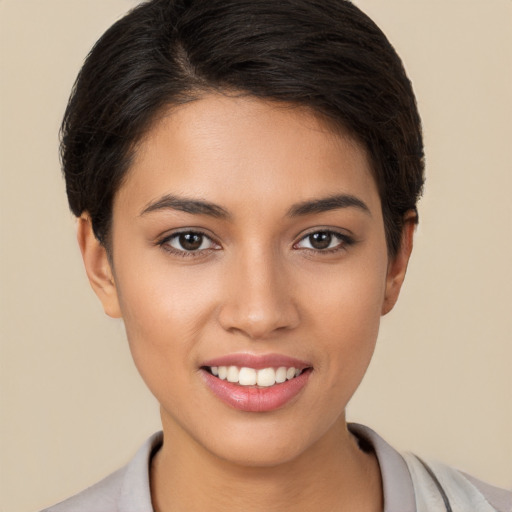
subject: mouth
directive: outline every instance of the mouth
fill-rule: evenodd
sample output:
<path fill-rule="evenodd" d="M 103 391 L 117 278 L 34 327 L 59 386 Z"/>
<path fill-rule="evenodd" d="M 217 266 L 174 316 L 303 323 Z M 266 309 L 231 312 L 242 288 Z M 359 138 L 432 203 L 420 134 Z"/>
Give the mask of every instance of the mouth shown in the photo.
<path fill-rule="evenodd" d="M 200 369 L 203 380 L 213 395 L 232 408 L 242 411 L 251 412 L 267 412 L 279 409 L 292 402 L 299 396 L 306 386 L 314 368 L 307 363 L 291 358 L 276 355 L 260 356 L 242 355 L 238 354 L 221 358 L 207 362 Z"/>
<path fill-rule="evenodd" d="M 243 366 L 244 367 L 232 366 L 205 366 L 201 368 L 217 378 L 240 386 L 256 386 L 262 388 L 267 388 L 275 386 L 277 384 L 282 384 L 298 377 L 309 368 L 297 368 L 293 366 L 284 366 L 260 368 L 260 369 Z"/>

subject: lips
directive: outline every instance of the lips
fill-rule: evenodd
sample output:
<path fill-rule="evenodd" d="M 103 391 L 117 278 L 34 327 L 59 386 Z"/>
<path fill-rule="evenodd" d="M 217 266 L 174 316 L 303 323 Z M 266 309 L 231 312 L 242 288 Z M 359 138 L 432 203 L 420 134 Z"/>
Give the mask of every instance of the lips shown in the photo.
<path fill-rule="evenodd" d="M 201 368 L 201 374 L 207 386 L 214 394 L 218 398 L 226 404 L 238 410 L 249 412 L 266 412 L 281 408 L 295 398 L 307 384 L 312 368 L 308 363 L 281 355 L 271 355 L 257 356 L 249 354 L 234 354 L 208 361 Z"/>

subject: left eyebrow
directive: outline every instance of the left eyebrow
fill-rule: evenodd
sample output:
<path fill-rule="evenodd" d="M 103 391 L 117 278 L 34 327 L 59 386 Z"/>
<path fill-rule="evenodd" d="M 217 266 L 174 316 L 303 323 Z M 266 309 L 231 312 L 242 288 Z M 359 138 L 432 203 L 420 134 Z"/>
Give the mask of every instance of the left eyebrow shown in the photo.
<path fill-rule="evenodd" d="M 220 206 L 207 201 L 176 196 L 168 194 L 148 204 L 145 207 L 139 215 L 142 216 L 148 213 L 161 210 L 176 210 L 198 215 L 205 215 L 218 218 L 229 218 L 230 214 Z"/>
<path fill-rule="evenodd" d="M 291 207 L 288 212 L 287 215 L 291 217 L 303 216 L 311 214 L 315 214 L 337 209 L 350 208 L 356 208 L 371 216 L 371 212 L 368 206 L 361 200 L 355 196 L 348 194 L 340 194 L 338 195 L 330 196 L 323 198 L 315 199 L 299 203 Z"/>

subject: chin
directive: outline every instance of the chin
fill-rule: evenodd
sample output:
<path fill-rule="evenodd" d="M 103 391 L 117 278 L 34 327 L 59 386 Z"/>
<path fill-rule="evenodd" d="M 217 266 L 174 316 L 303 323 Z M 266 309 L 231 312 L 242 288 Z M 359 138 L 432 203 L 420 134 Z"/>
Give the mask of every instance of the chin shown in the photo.
<path fill-rule="evenodd" d="M 225 461 L 238 466 L 249 468 L 264 468 L 280 466 L 295 460 L 300 457 L 304 450 L 302 443 L 283 438 L 272 438 L 244 440 L 240 440 L 240 442 L 231 442 L 227 445 L 215 447 L 212 454 Z"/>
<path fill-rule="evenodd" d="M 334 426 L 322 424 L 316 425 L 294 418 L 289 418 L 287 422 L 277 414 L 267 417 L 263 417 L 258 413 L 257 419 L 254 413 L 249 413 L 246 421 L 230 423 L 228 427 L 215 432 L 210 429 L 208 437 L 200 442 L 213 456 L 233 464 L 249 468 L 275 467 L 297 460 L 310 449 L 329 436 L 329 431 L 338 431 L 337 424 L 344 424 L 344 415 L 340 416 Z"/>

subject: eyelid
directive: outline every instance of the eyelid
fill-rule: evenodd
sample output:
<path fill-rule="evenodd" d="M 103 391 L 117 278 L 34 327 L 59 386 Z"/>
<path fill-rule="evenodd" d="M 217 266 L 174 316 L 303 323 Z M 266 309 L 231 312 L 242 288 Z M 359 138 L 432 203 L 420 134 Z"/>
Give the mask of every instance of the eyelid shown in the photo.
<path fill-rule="evenodd" d="M 293 243 L 293 248 L 320 253 L 325 253 L 334 252 L 338 250 L 342 250 L 348 246 L 353 245 L 356 241 L 353 235 L 342 229 L 329 227 L 321 226 L 309 229 L 298 236 L 297 241 Z M 316 249 L 313 247 L 297 247 L 299 243 L 316 233 L 329 233 L 338 239 L 339 243 L 334 247 L 323 249 Z"/>
<path fill-rule="evenodd" d="M 215 237 L 200 228 L 190 227 L 180 228 L 171 232 L 166 233 L 158 238 L 154 245 L 159 246 L 168 253 L 184 256 L 199 257 L 213 250 L 219 250 L 221 247 L 219 243 L 215 238 Z M 184 234 L 194 234 L 199 235 L 209 240 L 213 246 L 203 249 L 189 250 L 179 249 L 170 245 L 170 241 Z"/>

